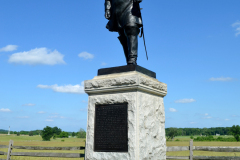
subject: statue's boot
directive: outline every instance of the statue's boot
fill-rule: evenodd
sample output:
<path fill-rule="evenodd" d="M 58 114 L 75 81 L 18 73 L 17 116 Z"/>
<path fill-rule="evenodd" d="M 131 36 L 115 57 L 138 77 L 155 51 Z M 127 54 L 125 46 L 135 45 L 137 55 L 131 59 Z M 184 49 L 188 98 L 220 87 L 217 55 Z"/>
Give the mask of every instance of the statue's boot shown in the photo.
<path fill-rule="evenodd" d="M 138 36 L 136 35 L 129 35 L 127 36 L 128 42 L 128 65 L 137 65 L 138 48 Z"/>
<path fill-rule="evenodd" d="M 120 42 L 122 45 L 124 52 L 127 64 L 128 62 L 128 44 L 127 37 L 124 35 L 120 35 L 118 38 Z"/>

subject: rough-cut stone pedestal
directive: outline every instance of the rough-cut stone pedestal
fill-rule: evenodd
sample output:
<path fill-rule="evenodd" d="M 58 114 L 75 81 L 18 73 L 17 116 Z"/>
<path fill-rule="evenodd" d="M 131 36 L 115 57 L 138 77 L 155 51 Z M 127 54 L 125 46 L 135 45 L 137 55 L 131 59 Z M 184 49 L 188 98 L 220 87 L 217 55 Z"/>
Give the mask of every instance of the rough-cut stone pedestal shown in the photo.
<path fill-rule="evenodd" d="M 165 127 L 165 116 L 163 98 L 167 93 L 167 85 L 160 82 L 156 79 L 135 71 L 129 72 L 97 76 L 94 79 L 85 81 L 85 92 L 89 95 L 88 106 L 88 111 L 87 134 L 85 156 L 86 160 L 166 160 L 166 150 Z M 128 152 L 94 152 L 94 137 L 95 105 L 106 104 L 120 104 L 122 103 L 128 103 Z"/>

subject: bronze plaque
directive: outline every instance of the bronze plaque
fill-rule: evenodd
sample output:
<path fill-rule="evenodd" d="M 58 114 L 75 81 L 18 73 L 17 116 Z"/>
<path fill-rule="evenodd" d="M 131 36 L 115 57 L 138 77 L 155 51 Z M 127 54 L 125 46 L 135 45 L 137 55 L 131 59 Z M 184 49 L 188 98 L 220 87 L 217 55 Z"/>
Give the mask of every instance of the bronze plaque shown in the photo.
<path fill-rule="evenodd" d="M 95 119 L 94 140 L 94 151 L 97 152 L 128 152 L 128 125 L 127 121 L 128 117 L 128 108 L 126 103 L 122 104 L 104 105 L 96 105 L 95 112 Z"/>

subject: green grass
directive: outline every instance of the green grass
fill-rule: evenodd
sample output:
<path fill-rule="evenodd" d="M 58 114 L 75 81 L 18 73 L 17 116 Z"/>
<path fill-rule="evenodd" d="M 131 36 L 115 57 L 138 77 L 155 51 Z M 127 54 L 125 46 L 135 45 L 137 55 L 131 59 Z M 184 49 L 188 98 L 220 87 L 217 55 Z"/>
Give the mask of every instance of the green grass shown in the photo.
<path fill-rule="evenodd" d="M 14 141 L 14 144 L 12 145 L 19 146 L 34 146 L 53 147 L 65 147 L 84 146 L 85 144 L 85 139 L 75 138 L 67 138 L 51 139 L 51 141 L 42 141 L 42 140 L 41 136 L 23 136 L 9 135 L 11 136 L 5 135 L 1 135 L 0 133 L 0 145 L 9 145 L 9 143 L 10 139 Z M 13 152 L 52 152 L 59 153 L 57 152 L 64 153 L 84 153 L 84 151 L 82 150 L 76 151 L 78 150 L 72 151 L 65 150 L 67 151 L 59 150 L 33 150 L 17 149 L 13 149 L 12 153 Z M 56 159 L 63 160 L 78 160 L 80 159 L 78 158 L 58 158 L 34 157 L 18 157 L 12 156 L 12 159 L 19 160 L 58 160 Z M 5 148 L 7 149 L 0 148 L 0 151 L 8 152 L 6 151 L 9 149 Z M 0 160 L 1 158 L 3 159 L 8 157 L 1 155 L 0 155 Z M 83 160 L 83 158 L 79 158 L 82 160 Z M 64 142 L 60 141 L 63 140 L 64 140 Z"/>
<path fill-rule="evenodd" d="M 75 138 L 51 139 L 51 141 L 42 141 L 42 138 L 39 136 L 30 136 L 2 135 L 0 133 L 0 145 L 8 145 L 10 139 L 14 141 L 14 145 L 17 146 L 36 146 L 55 147 L 80 146 L 84 146 L 85 144 L 85 139 Z M 195 146 L 236 146 L 240 147 L 240 142 L 224 142 L 212 141 L 210 142 L 193 142 L 194 147 Z M 194 151 L 194 155 L 197 156 L 240 156 L 240 153 L 228 152 L 216 152 L 198 151 Z M 190 136 L 179 136 L 174 138 L 174 141 L 168 141 L 166 142 L 167 146 L 189 146 L 189 144 Z M 31 157 L 14 157 L 13 155 L 12 159 L 19 160 L 73 160 L 77 159 L 79 160 L 79 158 L 61 158 Z M 82 153 L 85 151 L 69 151 L 55 150 L 57 151 L 49 150 L 43 150 L 45 151 L 39 150 L 40 151 L 33 150 L 13 149 L 13 152 L 51 152 L 72 153 Z M 167 156 L 189 156 L 189 151 L 182 151 L 180 152 L 167 152 Z M 0 151 L 8 152 L 7 151 L 7 149 L 0 149 Z M 5 158 L 6 160 L 6 156 L 4 156 L 0 155 L 0 158 Z M 233 137 L 231 136 L 222 136 L 225 137 Z M 195 139 L 198 136 L 194 136 Z M 64 142 L 60 141 L 64 139 Z M 177 139 L 180 141 L 175 141 Z M 218 136 L 214 136 L 215 138 Z"/>
<path fill-rule="evenodd" d="M 196 146 L 233 146 L 240 147 L 240 142 L 223 142 L 215 141 L 195 142 L 194 140 L 193 145 Z M 194 155 L 197 156 L 240 156 L 240 153 L 238 152 L 218 152 L 200 151 L 194 151 Z M 190 136 L 178 136 L 174 138 L 174 141 L 168 141 L 166 142 L 167 146 L 189 146 Z M 189 156 L 189 151 L 180 151 L 178 152 L 167 152 L 167 156 Z M 234 136 L 232 136 L 221 136 L 224 138 L 230 138 Z M 214 138 L 220 137 L 218 136 L 214 136 Z M 195 138 L 199 136 L 193 136 Z M 175 141 L 177 139 L 180 141 Z"/>
<path fill-rule="evenodd" d="M 190 141 L 190 136 L 178 136 L 174 138 L 174 142 L 177 138 L 178 139 L 181 141 Z M 213 136 L 215 139 L 219 137 L 228 138 L 235 138 L 231 135 L 226 135 L 228 136 Z M 193 138 L 196 138 L 201 136 L 193 136 Z M 170 139 L 169 141 L 171 141 Z"/>

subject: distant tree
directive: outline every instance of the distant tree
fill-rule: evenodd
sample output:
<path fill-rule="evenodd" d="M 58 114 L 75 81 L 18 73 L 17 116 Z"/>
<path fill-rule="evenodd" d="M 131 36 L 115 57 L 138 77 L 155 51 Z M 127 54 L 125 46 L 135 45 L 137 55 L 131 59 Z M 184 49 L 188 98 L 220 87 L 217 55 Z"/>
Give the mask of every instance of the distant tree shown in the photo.
<path fill-rule="evenodd" d="M 53 132 L 51 127 L 47 126 L 42 130 L 42 137 L 43 141 L 50 141 L 51 137 L 53 136 Z"/>
<path fill-rule="evenodd" d="M 53 136 L 53 139 L 56 139 L 57 135 L 55 133 Z"/>
<path fill-rule="evenodd" d="M 20 132 L 17 132 L 17 136 L 20 136 Z"/>
<path fill-rule="evenodd" d="M 177 137 L 177 132 L 178 134 L 177 130 L 178 132 L 177 128 L 169 128 L 169 129 L 167 136 L 169 141 L 169 139 L 173 140 L 176 135 Z"/>
<path fill-rule="evenodd" d="M 202 130 L 203 135 L 209 136 L 211 132 L 210 133 L 210 129 L 206 128 L 203 128 L 203 132 Z"/>
<path fill-rule="evenodd" d="M 183 129 L 181 128 L 179 128 L 177 132 L 178 132 L 177 135 L 182 136 L 183 136 Z"/>
<path fill-rule="evenodd" d="M 235 137 L 234 138 L 238 141 L 240 140 L 240 126 L 238 125 L 235 126 L 234 124 L 230 129 L 231 134 Z"/>
<path fill-rule="evenodd" d="M 17 134 L 16 130 L 15 132 L 14 130 L 14 134 Z"/>
<path fill-rule="evenodd" d="M 29 135 L 29 131 L 20 131 L 20 134 L 23 135 Z"/>
<path fill-rule="evenodd" d="M 86 133 L 84 129 L 80 128 L 79 132 L 78 133 L 78 138 L 86 138 Z"/>
<path fill-rule="evenodd" d="M 53 134 L 60 135 L 60 133 L 63 131 L 61 129 L 56 126 L 52 128 Z"/>
<path fill-rule="evenodd" d="M 31 130 L 29 133 L 29 136 L 33 136 L 33 132 Z"/>
<path fill-rule="evenodd" d="M 76 136 L 76 133 L 74 131 L 72 134 L 72 137 Z"/>
<path fill-rule="evenodd" d="M 69 133 L 62 131 L 59 136 L 61 138 L 68 138 L 68 134 Z"/>
<path fill-rule="evenodd" d="M 41 130 L 37 130 L 37 133 L 39 136 L 42 135 L 42 131 Z"/>
<path fill-rule="evenodd" d="M 33 135 L 38 135 L 38 131 L 36 130 L 34 130 L 29 132 L 32 132 Z"/>

